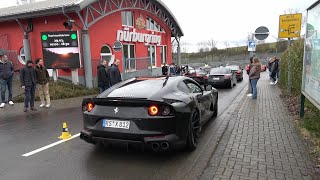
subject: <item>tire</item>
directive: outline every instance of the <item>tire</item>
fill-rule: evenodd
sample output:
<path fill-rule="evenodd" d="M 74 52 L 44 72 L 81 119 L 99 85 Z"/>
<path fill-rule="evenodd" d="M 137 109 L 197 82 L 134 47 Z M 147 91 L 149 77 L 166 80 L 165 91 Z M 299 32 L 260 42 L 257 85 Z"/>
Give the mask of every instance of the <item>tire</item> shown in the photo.
<path fill-rule="evenodd" d="M 196 149 L 198 141 L 199 136 L 200 124 L 200 118 L 199 114 L 197 110 L 196 109 L 193 113 L 189 122 L 189 127 L 187 139 L 187 144 L 186 149 L 189 151 L 194 151 Z"/>
<path fill-rule="evenodd" d="M 214 110 L 213 114 L 213 117 L 217 117 L 218 113 L 218 99 L 217 99 L 215 104 L 214 107 L 213 112 Z"/>
<path fill-rule="evenodd" d="M 233 83 L 230 79 L 230 83 L 229 88 L 232 89 L 233 87 Z"/>

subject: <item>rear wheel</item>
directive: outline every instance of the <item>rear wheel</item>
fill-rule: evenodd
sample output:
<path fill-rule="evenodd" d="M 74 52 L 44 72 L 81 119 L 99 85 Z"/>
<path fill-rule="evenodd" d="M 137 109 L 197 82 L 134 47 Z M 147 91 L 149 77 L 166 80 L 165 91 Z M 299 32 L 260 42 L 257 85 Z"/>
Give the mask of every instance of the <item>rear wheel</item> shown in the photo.
<path fill-rule="evenodd" d="M 214 113 L 213 111 L 213 117 L 217 117 L 218 113 L 218 101 L 217 99 L 213 109 Z"/>
<path fill-rule="evenodd" d="M 231 79 L 230 82 L 229 88 L 233 88 L 233 83 Z"/>
<path fill-rule="evenodd" d="M 198 141 L 200 128 L 200 119 L 198 111 L 195 111 L 192 116 L 189 125 L 189 130 L 187 140 L 187 150 L 192 151 L 196 149 Z"/>

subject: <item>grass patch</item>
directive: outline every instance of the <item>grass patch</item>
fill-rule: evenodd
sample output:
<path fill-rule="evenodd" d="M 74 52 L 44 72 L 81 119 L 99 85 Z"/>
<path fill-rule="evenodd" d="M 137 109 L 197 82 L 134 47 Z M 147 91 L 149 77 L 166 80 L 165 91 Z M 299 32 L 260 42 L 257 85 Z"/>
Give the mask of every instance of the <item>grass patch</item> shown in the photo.
<path fill-rule="evenodd" d="M 89 89 L 81 85 L 73 85 L 75 84 L 59 81 L 56 82 L 50 81 L 49 86 L 49 92 L 51 100 L 64 99 L 78 97 L 92 95 L 98 94 L 99 92 L 100 91 L 96 88 L 93 89 Z M 24 102 L 24 93 L 13 98 L 13 101 L 16 102 Z M 36 101 L 38 101 L 40 100 L 38 94 L 36 90 Z"/>

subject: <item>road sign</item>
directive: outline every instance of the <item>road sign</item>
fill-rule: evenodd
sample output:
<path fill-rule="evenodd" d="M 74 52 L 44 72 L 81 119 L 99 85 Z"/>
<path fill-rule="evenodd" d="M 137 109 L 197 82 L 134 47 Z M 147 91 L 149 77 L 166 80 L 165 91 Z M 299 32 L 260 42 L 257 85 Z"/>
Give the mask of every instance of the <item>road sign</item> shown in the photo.
<path fill-rule="evenodd" d="M 113 45 L 113 48 L 115 52 L 120 52 L 122 50 L 123 46 L 121 42 L 119 41 L 115 41 Z"/>
<path fill-rule="evenodd" d="M 256 43 L 253 41 L 249 41 L 248 44 L 248 51 L 256 51 Z"/>
<path fill-rule="evenodd" d="M 300 37 L 301 30 L 301 26 L 302 14 L 300 13 L 296 14 L 292 14 L 280 15 L 279 20 L 279 29 L 278 38 L 289 38 Z"/>
<path fill-rule="evenodd" d="M 256 39 L 260 40 L 264 40 L 269 36 L 269 32 L 268 28 L 264 26 L 261 26 L 257 28 L 254 34 L 256 38 Z"/>

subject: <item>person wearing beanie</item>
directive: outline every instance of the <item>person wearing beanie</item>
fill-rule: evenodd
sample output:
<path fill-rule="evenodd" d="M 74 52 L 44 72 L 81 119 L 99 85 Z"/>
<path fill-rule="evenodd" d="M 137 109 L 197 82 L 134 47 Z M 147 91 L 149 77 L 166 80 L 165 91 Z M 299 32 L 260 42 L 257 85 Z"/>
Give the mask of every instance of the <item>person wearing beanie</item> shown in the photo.
<path fill-rule="evenodd" d="M 36 82 L 37 78 L 36 77 L 36 73 L 33 67 L 33 63 L 32 60 L 28 60 L 25 67 L 20 70 L 20 76 L 21 86 L 24 90 L 25 91 L 24 108 L 24 112 L 27 112 L 28 110 L 29 104 L 30 102 L 30 108 L 32 111 L 36 111 L 37 110 L 34 106 L 35 96 Z"/>

